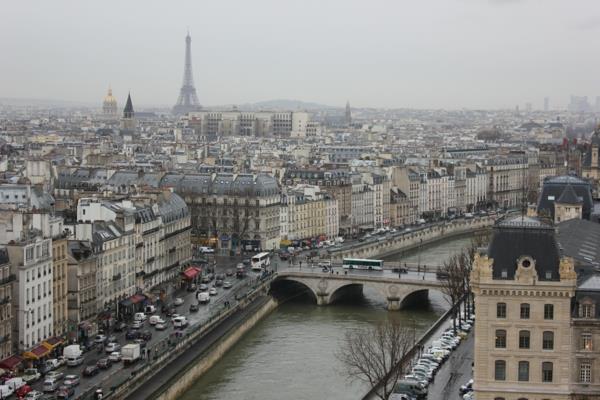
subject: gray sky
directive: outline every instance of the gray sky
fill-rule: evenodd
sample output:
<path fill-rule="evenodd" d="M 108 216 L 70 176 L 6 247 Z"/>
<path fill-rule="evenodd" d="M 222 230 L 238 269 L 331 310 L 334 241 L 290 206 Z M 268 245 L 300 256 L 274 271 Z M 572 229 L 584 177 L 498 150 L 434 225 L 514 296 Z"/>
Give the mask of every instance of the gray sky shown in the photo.
<path fill-rule="evenodd" d="M 0 97 L 49 98 L 100 103 L 110 82 L 121 107 L 129 89 L 135 105 L 174 105 L 181 84 L 184 56 L 184 37 L 188 26 L 191 32 L 194 75 L 198 96 L 203 105 L 240 103 L 286 98 L 343 106 L 348 98 L 353 106 L 431 108 L 484 108 L 511 107 L 528 102 L 541 109 L 544 96 L 550 96 L 551 106 L 565 106 L 570 94 L 590 95 L 592 103 L 600 93 L 598 37 L 600 33 L 600 2 L 596 0 L 289 0 L 94 1 L 54 0 L 3 2 L 0 29 Z"/>

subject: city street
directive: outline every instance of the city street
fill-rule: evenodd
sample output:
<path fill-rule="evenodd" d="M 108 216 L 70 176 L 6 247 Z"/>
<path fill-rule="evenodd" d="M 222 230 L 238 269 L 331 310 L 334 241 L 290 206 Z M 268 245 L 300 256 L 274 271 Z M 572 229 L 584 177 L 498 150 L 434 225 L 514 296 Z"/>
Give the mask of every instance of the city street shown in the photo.
<path fill-rule="evenodd" d="M 434 381 L 428 386 L 428 399 L 433 400 L 438 400 L 442 399 L 447 400 L 458 399 L 462 399 L 462 395 L 459 394 L 459 388 L 470 380 L 473 377 L 472 368 L 474 345 L 474 329 L 469 334 L 451 354 L 448 359 L 441 367 L 437 373 Z"/>
<path fill-rule="evenodd" d="M 224 307 L 224 302 L 229 301 L 233 304 L 236 294 L 245 293 L 250 284 L 258 275 L 252 271 L 248 271 L 248 275 L 243 279 L 239 279 L 234 276 L 225 278 L 234 285 L 229 289 L 217 288 L 218 292 L 216 296 L 211 296 L 211 302 L 205 305 L 200 305 L 199 311 L 190 313 L 189 308 L 190 304 L 196 304 L 195 292 L 189 292 L 184 289 L 176 290 L 171 298 L 180 297 L 185 300 L 182 306 L 176 307 L 176 312 L 187 317 L 190 325 L 185 330 L 192 330 L 205 321 L 212 315 Z M 106 391 L 111 387 L 119 384 L 130 376 L 129 371 L 123 375 L 122 371 L 124 367 L 122 363 L 113 364 L 109 369 L 100 371 L 97 375 L 89 378 L 83 377 L 82 373 L 84 368 L 89 365 L 95 365 L 98 360 L 108 356 L 103 350 L 101 354 L 95 349 L 84 353 L 84 361 L 82 365 L 75 367 L 62 366 L 58 370 L 66 375 L 71 374 L 78 375 L 81 379 L 81 383 L 75 389 L 75 395 L 78 396 L 92 389 L 101 387 Z M 152 356 L 168 350 L 167 341 L 169 337 L 174 331 L 173 325 L 167 317 L 158 310 L 155 315 L 161 315 L 167 323 L 167 330 L 158 331 L 146 321 L 140 331 L 146 330 L 152 332 L 152 338 L 147 343 L 148 354 Z M 216 256 L 217 264 L 215 268 L 215 273 L 223 273 L 230 268 L 235 269 L 236 264 L 242 260 L 238 257 L 222 257 Z M 106 336 L 115 335 L 118 343 L 122 346 L 131 341 L 125 340 L 126 329 L 122 332 L 109 332 Z M 43 378 L 31 385 L 34 390 L 42 391 Z M 208 286 L 212 286 L 213 282 Z"/>

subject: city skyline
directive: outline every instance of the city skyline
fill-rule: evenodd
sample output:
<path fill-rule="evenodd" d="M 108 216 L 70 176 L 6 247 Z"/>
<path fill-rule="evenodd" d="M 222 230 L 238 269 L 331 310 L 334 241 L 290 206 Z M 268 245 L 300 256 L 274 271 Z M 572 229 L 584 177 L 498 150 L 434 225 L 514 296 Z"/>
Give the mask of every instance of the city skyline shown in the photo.
<path fill-rule="evenodd" d="M 2 98 L 44 98 L 98 104 L 110 83 L 118 100 L 122 103 L 126 92 L 131 91 L 139 105 L 173 107 L 181 84 L 181 43 L 188 27 L 194 40 L 192 47 L 195 58 L 193 74 L 200 103 L 204 105 L 240 104 L 285 98 L 342 107 L 349 98 L 353 107 L 399 108 L 509 108 L 531 102 L 534 109 L 543 109 L 543 98 L 550 97 L 551 108 L 565 108 L 571 95 L 586 95 L 593 99 L 600 90 L 594 80 L 600 57 L 587 49 L 586 42 L 600 26 L 596 3 L 582 1 L 579 8 L 555 1 L 545 3 L 542 9 L 530 1 L 496 1 L 481 3 L 462 1 L 404 5 L 379 0 L 365 9 L 362 3 L 330 1 L 324 7 L 313 2 L 281 8 L 271 1 L 246 3 L 232 2 L 197 5 L 190 2 L 173 9 L 149 7 L 133 22 L 127 16 L 139 11 L 139 4 L 125 4 L 116 15 L 110 5 L 70 5 L 68 19 L 60 15 L 64 7 L 39 3 L 37 14 L 31 14 L 27 5 L 10 4 L 11 17 L 0 30 L 13 40 L 0 43 L 0 51 L 9 56 L 0 68 Z M 195 19 L 195 15 L 217 17 Z M 588 10 L 586 16 L 579 14 L 580 9 Z M 28 29 L 34 23 L 39 29 Z M 183 9 L 187 18 L 180 18 Z"/>

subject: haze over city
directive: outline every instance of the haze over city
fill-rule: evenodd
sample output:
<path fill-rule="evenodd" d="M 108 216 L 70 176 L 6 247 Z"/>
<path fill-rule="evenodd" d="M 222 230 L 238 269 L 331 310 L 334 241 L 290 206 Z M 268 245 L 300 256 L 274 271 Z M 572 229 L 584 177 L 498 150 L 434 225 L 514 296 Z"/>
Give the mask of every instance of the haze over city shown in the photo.
<path fill-rule="evenodd" d="M 57 99 L 96 104 L 110 84 L 122 103 L 130 90 L 139 106 L 172 106 L 181 83 L 184 40 L 188 27 L 192 37 L 194 76 L 200 102 L 204 105 L 237 104 L 284 98 L 342 107 L 349 98 L 356 107 L 421 108 L 509 108 L 528 102 L 541 109 L 544 96 L 550 97 L 552 107 L 565 107 L 571 94 L 594 96 L 600 92 L 597 76 L 600 54 L 589 46 L 600 30 L 600 4 L 595 1 L 531 1 L 522 0 L 397 2 L 393 1 L 245 1 L 177 2 L 166 7 L 159 1 L 131 1 L 77 2 L 59 0 L 50 2 L 22 2 L 7 2 L 3 8 L 5 19 L 0 28 L 0 51 L 4 56 L 0 68 L 0 97 Z"/>

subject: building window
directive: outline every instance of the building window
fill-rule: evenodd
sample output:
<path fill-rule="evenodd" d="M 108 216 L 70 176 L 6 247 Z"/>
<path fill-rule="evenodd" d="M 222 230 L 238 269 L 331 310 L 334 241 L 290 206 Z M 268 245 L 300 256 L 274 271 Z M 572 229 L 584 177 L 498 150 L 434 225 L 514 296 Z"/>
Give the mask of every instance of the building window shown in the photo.
<path fill-rule="evenodd" d="M 519 332 L 519 348 L 522 349 L 529 349 L 530 347 L 530 332 L 526 330 L 523 330 Z"/>
<path fill-rule="evenodd" d="M 506 330 L 496 330 L 495 339 L 495 347 L 498 348 L 506 348 Z"/>
<path fill-rule="evenodd" d="M 583 318 L 593 318 L 594 313 L 594 309 L 593 304 L 589 303 L 584 303 L 586 304 L 581 304 L 580 309 L 580 317 Z"/>
<path fill-rule="evenodd" d="M 543 334 L 543 349 L 546 350 L 551 350 L 553 349 L 554 337 L 554 333 L 550 331 L 544 331 Z"/>
<path fill-rule="evenodd" d="M 589 360 L 583 360 L 580 362 L 579 375 L 579 381 L 582 383 L 591 383 L 591 361 Z"/>
<path fill-rule="evenodd" d="M 518 380 L 521 381 L 529 381 L 529 362 L 527 361 L 519 361 L 518 366 Z"/>
<path fill-rule="evenodd" d="M 496 360 L 495 363 L 495 380 L 499 380 L 504 381 L 506 378 L 506 362 L 503 360 Z"/>
<path fill-rule="evenodd" d="M 592 335 L 591 333 L 583 333 L 581 336 L 582 347 L 581 345 L 582 350 L 593 350 Z"/>
<path fill-rule="evenodd" d="M 545 304 L 544 307 L 544 319 L 548 320 L 552 320 L 554 316 L 554 308 L 553 304 Z"/>
<path fill-rule="evenodd" d="M 552 382 L 553 380 L 553 364 L 550 362 L 543 362 L 542 365 L 542 382 Z"/>
<path fill-rule="evenodd" d="M 523 319 L 529 319 L 530 317 L 530 305 L 526 303 L 522 303 L 520 307 L 520 318 Z"/>
<path fill-rule="evenodd" d="M 506 318 L 506 309 L 507 311 L 506 303 L 497 303 L 497 318 Z"/>

